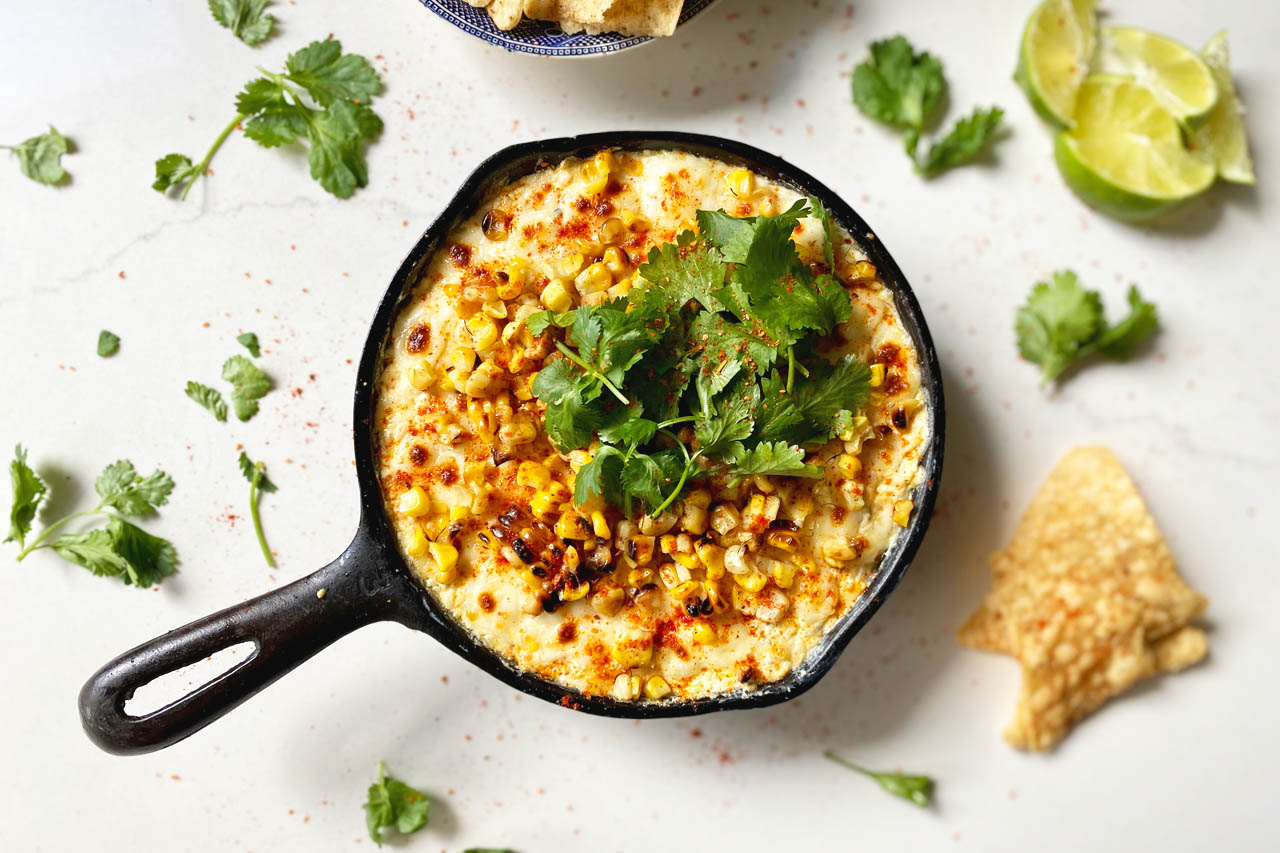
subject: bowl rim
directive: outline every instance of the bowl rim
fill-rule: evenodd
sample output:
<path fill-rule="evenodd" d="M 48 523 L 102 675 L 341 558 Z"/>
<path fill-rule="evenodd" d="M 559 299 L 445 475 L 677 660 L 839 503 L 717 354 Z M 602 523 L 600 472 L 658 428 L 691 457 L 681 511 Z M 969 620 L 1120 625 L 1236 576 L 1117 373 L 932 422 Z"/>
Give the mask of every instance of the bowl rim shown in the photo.
<path fill-rule="evenodd" d="M 627 130 L 534 140 L 505 147 L 478 164 L 404 259 L 381 298 L 366 340 L 357 376 L 354 419 L 355 461 L 361 492 L 363 522 L 375 540 L 392 543 L 385 557 L 419 589 L 424 618 L 400 620 L 428 633 L 456 653 L 516 689 L 558 705 L 598 715 L 641 719 L 688 716 L 720 710 L 762 708 L 795 698 L 815 686 L 903 578 L 926 534 L 940 488 L 945 437 L 945 405 L 941 367 L 923 312 L 902 271 L 870 227 L 840 196 L 809 174 L 777 156 L 741 142 L 708 135 L 682 132 Z M 626 151 L 679 150 L 743 167 L 819 201 L 874 263 L 916 348 L 930 434 L 920 453 L 920 474 L 911 492 L 915 510 L 907 527 L 897 533 L 864 591 L 795 668 L 780 680 L 743 690 L 696 699 L 653 701 L 618 700 L 610 696 L 591 696 L 520 668 L 461 627 L 418 581 L 402 556 L 377 473 L 376 403 L 378 374 L 399 313 L 410 298 L 422 272 L 454 227 L 475 212 L 491 194 L 513 180 L 566 159 L 587 157 L 604 148 Z"/>

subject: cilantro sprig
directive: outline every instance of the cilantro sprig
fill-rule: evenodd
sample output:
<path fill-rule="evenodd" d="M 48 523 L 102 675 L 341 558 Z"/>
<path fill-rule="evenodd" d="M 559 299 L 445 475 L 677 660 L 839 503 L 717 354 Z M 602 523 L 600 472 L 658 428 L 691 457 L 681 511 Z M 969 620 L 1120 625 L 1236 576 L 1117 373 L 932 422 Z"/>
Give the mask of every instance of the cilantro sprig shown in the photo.
<path fill-rule="evenodd" d="M 216 21 L 247 45 L 252 46 L 259 44 L 271 35 L 276 19 L 265 11 L 271 0 L 208 0 L 209 9 Z"/>
<path fill-rule="evenodd" d="M 887 792 L 907 800 L 923 808 L 929 805 L 934 785 L 933 780 L 929 777 L 917 774 L 906 774 L 874 771 L 866 769 L 843 758 L 829 750 L 824 752 L 824 757 L 848 769 L 866 776 L 874 780 Z"/>
<path fill-rule="evenodd" d="M 1016 324 L 1018 346 L 1022 356 L 1042 367 L 1042 385 L 1051 384 L 1069 369 L 1093 355 L 1100 355 L 1114 361 L 1124 361 L 1159 328 L 1155 304 L 1144 301 L 1135 285 L 1128 292 L 1129 314 L 1116 325 L 1107 325 L 1100 294 L 1083 288 L 1074 272 L 1065 270 L 1053 273 L 1052 282 L 1039 282 L 1033 287 L 1026 304 L 1017 311 Z"/>
<path fill-rule="evenodd" d="M 817 353 L 815 345 L 851 315 L 851 300 L 842 283 L 832 275 L 831 221 L 819 203 L 800 201 L 776 217 L 735 218 L 723 211 L 698 211 L 698 233 L 684 231 L 674 242 L 652 248 L 629 296 L 559 314 L 545 310 L 529 317 L 529 331 L 566 330 L 556 346 L 563 356 L 539 371 L 532 390 L 546 406 L 544 428 L 551 441 L 563 452 L 585 448 L 597 437 L 602 445 L 576 475 L 574 499 L 579 505 L 599 496 L 630 516 L 637 505 L 654 515 L 662 513 L 697 479 L 720 474 L 736 479 L 757 474 L 819 478 L 823 468 L 806 462 L 805 446 L 827 442 L 867 399 L 870 369 L 852 356 L 831 359 Z M 822 227 L 824 266 L 805 263 L 791 237 L 803 218 L 815 217 Z"/>
<path fill-rule="evenodd" d="M 382 121 L 368 104 L 383 90 L 380 77 L 363 56 L 342 53 L 340 41 L 316 41 L 288 56 L 284 74 L 257 68 L 264 76 L 249 81 L 237 96 L 235 118 L 224 128 L 199 164 L 180 152 L 169 154 L 156 161 L 153 188 L 160 192 L 180 189 L 183 200 L 199 177 L 206 174 L 213 157 L 234 130 L 243 126 L 245 136 L 268 148 L 307 141 L 310 173 L 330 194 L 348 199 L 357 188 L 367 186 L 367 168 L 364 157 L 365 145 L 382 131 Z"/>
<path fill-rule="evenodd" d="M 276 485 L 266 476 L 264 462 L 253 462 L 243 450 L 238 457 L 238 465 L 244 477 L 250 484 L 249 500 L 251 516 L 256 535 L 267 565 L 274 568 L 276 563 L 266 540 L 259 513 L 259 498 L 262 493 L 274 493 L 277 489 Z"/>
<path fill-rule="evenodd" d="M 61 163 L 61 157 L 72 149 L 72 142 L 50 125 L 48 132 L 25 140 L 14 145 L 0 145 L 0 149 L 12 151 L 17 157 L 22 174 L 34 181 L 48 185 L 59 185 L 67 180 L 68 175 Z"/>
<path fill-rule="evenodd" d="M 413 834 L 428 824 L 430 800 L 421 792 L 388 774 L 384 763 L 380 761 L 377 766 L 377 779 L 369 788 L 364 806 L 367 828 L 371 839 L 381 848 L 388 829 L 393 827 L 402 835 Z"/>
<path fill-rule="evenodd" d="M 948 91 L 940 60 L 927 52 L 916 53 L 905 36 L 896 37 L 871 43 L 869 58 L 855 67 L 852 82 L 853 101 L 869 117 L 902 130 L 905 148 L 917 172 L 929 177 L 971 161 L 996 137 L 1004 112 L 998 107 L 979 109 L 960 121 L 922 157 L 917 154 L 920 138 Z"/>
<path fill-rule="evenodd" d="M 148 533 L 126 519 L 154 515 L 158 507 L 166 503 L 175 483 L 160 469 L 143 478 L 127 459 L 107 465 L 94 484 L 101 501 L 91 509 L 69 514 L 48 524 L 34 539 L 27 543 L 37 511 L 49 493 L 46 484 L 28 463 L 26 451 L 19 445 L 10 464 L 11 491 L 10 530 L 5 542 L 15 541 L 20 549 L 16 559 L 20 562 L 33 551 L 49 548 L 61 557 L 87 569 L 95 575 L 119 577 L 125 584 L 140 587 L 154 586 L 175 571 L 178 555 L 169 541 Z M 82 532 L 52 535 L 71 522 L 93 516 L 105 517 L 105 525 Z"/>

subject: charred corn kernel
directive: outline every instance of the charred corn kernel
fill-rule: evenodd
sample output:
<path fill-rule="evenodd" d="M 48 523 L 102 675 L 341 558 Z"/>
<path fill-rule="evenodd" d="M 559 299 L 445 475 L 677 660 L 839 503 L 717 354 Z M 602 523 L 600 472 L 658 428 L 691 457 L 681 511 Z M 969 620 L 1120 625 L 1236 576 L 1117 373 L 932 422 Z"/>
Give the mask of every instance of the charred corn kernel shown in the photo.
<path fill-rule="evenodd" d="M 573 306 L 572 298 L 561 279 L 553 279 L 543 290 L 540 298 L 543 305 L 552 311 L 561 312 L 570 310 Z"/>
<path fill-rule="evenodd" d="M 431 511 L 431 502 L 424 490 L 420 487 L 414 486 L 401 494 L 398 503 L 398 509 L 401 514 L 411 517 L 420 517 Z"/>
<path fill-rule="evenodd" d="M 504 424 L 499 428 L 498 435 L 502 442 L 511 445 L 521 445 L 533 442 L 537 436 L 537 428 L 530 416 L 524 412 L 514 416 L 510 422 Z"/>
<path fill-rule="evenodd" d="M 459 554 L 455 547 L 447 543 L 431 541 L 427 545 L 430 554 L 435 563 L 438 576 L 450 575 L 449 581 L 440 578 L 442 582 L 449 583 L 456 575 L 456 568 Z"/>
<path fill-rule="evenodd" d="M 594 534 L 601 539 L 608 539 L 610 536 L 610 529 L 607 520 L 602 512 L 598 511 L 593 511 L 590 515 L 591 524 Z"/>
<path fill-rule="evenodd" d="M 821 553 L 825 562 L 835 567 L 839 567 L 856 559 L 857 554 L 843 538 L 834 537 L 824 541 L 821 547 Z"/>
<path fill-rule="evenodd" d="M 625 234 L 626 228 L 621 219 L 617 217 L 610 217 L 602 222 L 598 230 L 598 237 L 603 244 L 612 245 L 620 242 Z"/>
<path fill-rule="evenodd" d="M 689 570 L 700 568 L 700 563 L 698 557 L 694 554 L 677 553 L 672 555 L 673 560 L 682 567 Z"/>
<path fill-rule="evenodd" d="M 683 530 L 696 535 L 701 535 L 707 530 L 708 516 L 707 505 L 710 499 L 709 494 L 703 492 L 706 497 L 706 503 L 702 503 L 691 501 L 689 496 L 684 500 L 680 524 Z"/>
<path fill-rule="evenodd" d="M 507 304 L 499 299 L 482 303 L 482 310 L 485 315 L 495 319 L 505 319 L 508 315 Z"/>
<path fill-rule="evenodd" d="M 612 299 L 621 298 L 627 296 L 631 290 L 634 284 L 634 278 L 630 276 L 622 278 L 607 291 L 608 296 Z M 629 304 L 627 310 L 631 310 Z"/>
<path fill-rule="evenodd" d="M 410 386 L 419 391 L 426 391 L 434 384 L 437 375 L 433 367 L 426 362 L 406 369 L 405 378 Z"/>
<path fill-rule="evenodd" d="M 625 227 L 630 231 L 634 233 L 644 233 L 649 231 L 652 227 L 652 222 L 648 217 L 641 213 L 633 211 L 623 211 L 620 217 Z"/>
<path fill-rule="evenodd" d="M 535 494 L 530 503 L 530 511 L 537 518 L 545 523 L 551 523 L 561 503 L 548 491 L 540 491 Z"/>
<path fill-rule="evenodd" d="M 465 375 L 470 374 L 474 369 L 476 361 L 476 351 L 469 347 L 459 347 L 452 352 L 450 366 L 453 370 Z"/>
<path fill-rule="evenodd" d="M 560 597 L 562 601 L 571 602 L 579 600 L 585 597 L 590 591 L 590 582 L 584 582 L 576 586 L 570 585 L 566 585 L 560 592 Z"/>
<path fill-rule="evenodd" d="M 548 468 L 541 463 L 534 461 L 522 461 L 519 465 L 517 472 L 517 483 L 522 486 L 533 488 L 537 490 L 543 490 L 550 484 L 550 473 Z"/>
<path fill-rule="evenodd" d="M 837 469 L 841 476 L 847 479 L 854 479 L 861 473 L 862 465 L 857 456 L 846 453 L 840 455 L 837 460 Z"/>
<path fill-rule="evenodd" d="M 558 259 L 555 263 L 555 268 L 559 277 L 565 279 L 570 279 L 577 275 L 583 268 L 586 262 L 586 258 L 582 252 L 573 252 Z"/>
<path fill-rule="evenodd" d="M 639 588 L 653 582 L 654 576 L 652 569 L 642 568 L 638 568 L 630 571 L 627 576 L 627 582 L 629 586 Z"/>
<path fill-rule="evenodd" d="M 563 559 L 563 564 L 566 569 L 571 572 L 577 569 L 580 564 L 581 560 L 578 550 L 575 546 L 569 546 L 565 551 Z"/>
<path fill-rule="evenodd" d="M 765 506 L 765 495 L 758 493 L 753 493 L 749 499 L 747 504 L 742 513 L 743 525 L 754 532 L 760 532 L 753 529 L 758 525 L 758 519 L 763 517 Z"/>
<path fill-rule="evenodd" d="M 644 695 L 651 700 L 660 700 L 671 694 L 671 688 L 664 678 L 660 676 L 651 676 L 644 684 Z"/>
<path fill-rule="evenodd" d="M 472 335 L 475 349 L 477 353 L 487 353 L 499 339 L 499 331 L 497 325 L 491 317 L 484 314 L 478 314 L 467 321 L 467 326 Z"/>
<path fill-rule="evenodd" d="M 605 263 L 597 262 L 591 264 L 578 275 L 575 280 L 575 286 L 581 295 L 599 293 L 605 291 L 614 284 L 613 274 Z"/>
<path fill-rule="evenodd" d="M 884 363 L 870 364 L 870 387 L 878 387 L 882 386 L 884 382 L 886 369 Z"/>
<path fill-rule="evenodd" d="M 606 590 L 598 589 L 592 597 L 591 604 L 594 609 L 602 615 L 611 616 L 619 612 L 625 600 L 625 593 L 620 587 L 612 587 Z"/>
<path fill-rule="evenodd" d="M 755 190 L 755 177 L 748 169 L 736 169 L 728 172 L 725 176 L 725 181 L 731 193 L 735 196 L 741 198 L 749 197 Z"/>
<path fill-rule="evenodd" d="M 652 559 L 655 541 L 653 536 L 645 535 L 633 535 L 627 538 L 627 556 L 638 565 L 643 566 L 648 564 Z"/>
<path fill-rule="evenodd" d="M 699 560 L 705 568 L 707 580 L 716 580 L 723 577 L 725 573 L 724 558 L 724 549 L 719 546 L 709 542 L 699 542 L 695 547 L 695 551 Z"/>
<path fill-rule="evenodd" d="M 677 550 L 676 545 L 676 536 L 672 534 L 666 534 L 659 537 L 659 548 L 662 553 L 668 555 L 674 554 Z"/>
<path fill-rule="evenodd" d="M 703 585 L 707 601 L 711 604 L 712 610 L 716 613 L 723 613 L 729 607 L 729 602 L 726 597 L 720 584 L 716 581 L 712 580 L 707 580 Z"/>
<path fill-rule="evenodd" d="M 796 567 L 793 563 L 777 561 L 770 569 L 770 575 L 778 587 L 785 589 L 789 588 L 793 585 L 796 573 Z"/>
<path fill-rule="evenodd" d="M 854 263 L 854 276 L 858 279 L 863 280 L 874 279 L 877 275 L 877 269 L 870 261 L 861 260 Z"/>
<path fill-rule="evenodd" d="M 788 553 L 793 553 L 798 549 L 799 543 L 799 538 L 795 532 L 784 530 L 770 530 L 766 536 L 766 543 L 771 546 Z"/>
<path fill-rule="evenodd" d="M 711 528 L 721 535 L 727 534 L 738 528 L 741 521 L 740 513 L 736 507 L 728 503 L 718 503 L 712 511 L 710 521 Z"/>
<path fill-rule="evenodd" d="M 449 507 L 448 515 L 450 522 L 458 522 L 467 519 L 470 515 L 470 509 L 467 505 L 454 504 Z"/>
<path fill-rule="evenodd" d="M 700 622 L 694 627 L 693 636 L 695 641 L 703 645 L 712 645 L 716 644 L 718 640 L 718 636 L 713 628 L 707 622 Z"/>
<path fill-rule="evenodd" d="M 406 546 L 406 552 L 413 557 L 419 557 L 423 556 L 427 553 L 428 543 L 427 537 L 421 528 L 415 524 L 411 530 L 408 544 Z"/>
<path fill-rule="evenodd" d="M 666 588 L 671 589 L 679 584 L 681 580 L 673 564 L 668 564 L 661 567 L 658 571 L 658 578 Z"/>
<path fill-rule="evenodd" d="M 615 276 L 621 276 L 630 269 L 630 261 L 628 255 L 620 248 L 615 246 L 611 246 L 603 251 L 601 263 Z"/>
<path fill-rule="evenodd" d="M 569 509 L 563 512 L 555 523 L 554 528 L 556 535 L 562 539 L 583 539 L 584 532 L 578 523 L 580 516 L 576 511 Z"/>
<path fill-rule="evenodd" d="M 899 501 L 894 504 L 893 519 L 899 526 L 905 527 L 908 525 L 914 505 L 911 499 Z"/>
<path fill-rule="evenodd" d="M 673 599 L 679 601 L 683 601 L 701 591 L 701 585 L 698 581 L 690 580 L 679 582 L 670 592 Z"/>
<path fill-rule="evenodd" d="M 734 576 L 735 581 L 744 589 L 750 592 L 758 592 L 765 586 L 768 581 L 768 577 L 763 573 L 758 571 L 754 571 L 746 574 Z"/>
<path fill-rule="evenodd" d="M 495 288 L 495 292 L 498 298 L 504 300 L 512 300 L 520 296 L 523 291 L 524 285 L 523 281 L 509 278 L 499 283 Z"/>

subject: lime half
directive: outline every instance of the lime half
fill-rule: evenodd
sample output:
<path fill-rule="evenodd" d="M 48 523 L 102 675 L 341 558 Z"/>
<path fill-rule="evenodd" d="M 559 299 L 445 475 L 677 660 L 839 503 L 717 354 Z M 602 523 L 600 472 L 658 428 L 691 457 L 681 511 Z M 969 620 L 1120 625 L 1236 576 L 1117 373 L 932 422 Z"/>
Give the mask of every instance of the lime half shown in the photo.
<path fill-rule="evenodd" d="M 1123 76 L 1097 74 L 1088 76 L 1079 90 L 1075 114 L 1076 128 L 1060 132 L 1055 139 L 1055 155 L 1062 175 L 1074 192 L 1092 206 L 1116 218 L 1135 222 L 1152 219 L 1208 189 L 1215 177 L 1215 168 L 1208 159 L 1192 153 L 1183 146 L 1179 123 L 1150 90 Z"/>
<path fill-rule="evenodd" d="M 1089 72 L 1089 65 L 1096 46 L 1095 0 L 1044 0 L 1033 12 L 1024 30 L 1015 80 L 1022 86 L 1034 108 L 1046 119 L 1062 126 L 1072 127 L 1078 89 Z"/>
<path fill-rule="evenodd" d="M 1236 94 L 1229 67 L 1229 52 L 1226 31 L 1214 35 L 1203 50 L 1202 56 L 1213 74 L 1219 89 L 1219 99 L 1203 126 L 1199 128 L 1194 138 L 1197 146 L 1213 158 L 1218 174 L 1225 180 L 1236 183 L 1253 185 L 1255 178 L 1243 120 L 1244 109 Z"/>
<path fill-rule="evenodd" d="M 1194 127 L 1206 120 L 1218 100 L 1219 90 L 1213 74 L 1204 60 L 1192 50 L 1175 41 L 1151 32 L 1135 28 L 1102 28 L 1096 71 L 1131 76 L 1135 81 L 1149 89 L 1177 119 Z"/>

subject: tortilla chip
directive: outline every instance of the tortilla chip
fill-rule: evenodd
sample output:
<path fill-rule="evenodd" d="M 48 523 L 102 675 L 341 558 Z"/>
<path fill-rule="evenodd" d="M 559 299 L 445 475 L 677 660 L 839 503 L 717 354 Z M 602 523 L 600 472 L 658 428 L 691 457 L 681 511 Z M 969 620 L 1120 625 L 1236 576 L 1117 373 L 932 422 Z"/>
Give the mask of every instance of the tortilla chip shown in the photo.
<path fill-rule="evenodd" d="M 599 23 L 603 21 L 604 15 L 609 8 L 614 5 L 615 0 L 524 0 L 524 13 L 531 18 L 559 22 L 567 32 L 575 32 L 566 27 L 574 24 Z"/>
<path fill-rule="evenodd" d="M 495 25 L 504 31 L 513 29 L 521 21 L 523 14 L 524 0 L 491 0 L 487 6 L 487 10 Z"/>
<path fill-rule="evenodd" d="M 959 631 L 959 641 L 973 647 L 1012 654 L 1022 662 L 1023 682 L 1018 709 L 1005 737 L 1016 746 L 1043 750 L 1057 742 L 1078 719 L 1137 681 L 1161 671 L 1177 670 L 1203 657 L 1208 647 L 1203 632 L 1183 627 L 1203 612 L 1207 602 L 1179 577 L 1171 553 L 1130 478 L 1113 454 L 1104 448 L 1079 448 L 1068 454 L 1047 479 L 1025 513 L 1008 548 L 992 557 L 993 585 L 984 602 Z"/>

